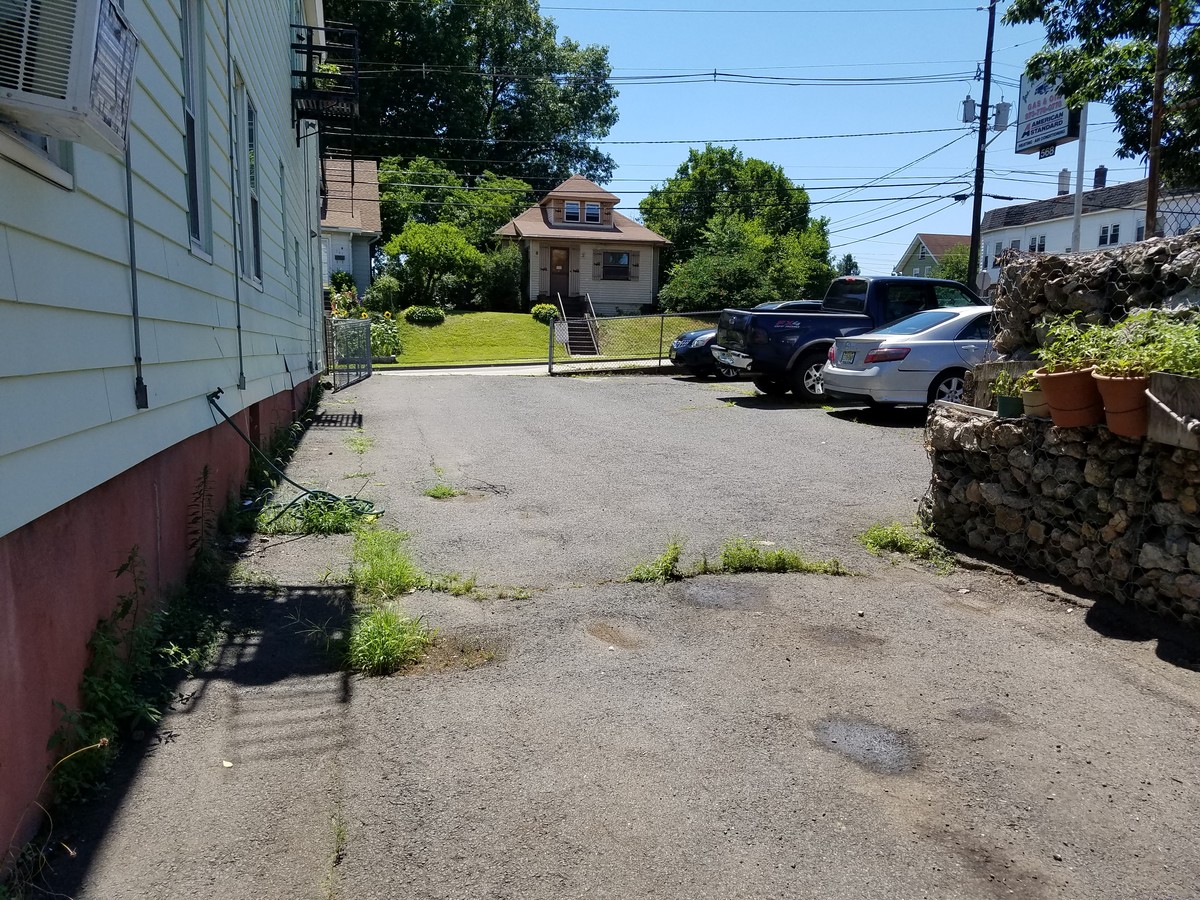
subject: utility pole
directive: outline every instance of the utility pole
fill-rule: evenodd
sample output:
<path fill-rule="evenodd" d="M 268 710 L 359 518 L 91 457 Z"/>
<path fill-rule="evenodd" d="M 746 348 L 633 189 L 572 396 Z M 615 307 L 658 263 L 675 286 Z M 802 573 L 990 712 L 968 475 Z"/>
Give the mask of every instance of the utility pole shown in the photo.
<path fill-rule="evenodd" d="M 1161 142 L 1163 129 L 1165 81 L 1169 43 L 1170 21 L 1170 0 L 1159 0 L 1158 38 L 1152 106 L 1151 132 L 1150 136 L 1146 215 L 1144 232 L 1147 237 L 1159 235 L 1157 211 L 1159 187 L 1161 179 Z"/>
<path fill-rule="evenodd" d="M 990 0 L 988 7 L 988 27 L 981 102 L 981 114 L 979 127 L 974 188 L 971 237 L 969 251 L 968 274 L 970 285 L 974 290 L 979 267 L 980 241 L 985 159 L 987 140 L 987 120 L 989 107 L 993 44 L 995 25 L 995 11 L 998 0 Z M 1161 0 L 1164 4 L 1170 0 Z"/>

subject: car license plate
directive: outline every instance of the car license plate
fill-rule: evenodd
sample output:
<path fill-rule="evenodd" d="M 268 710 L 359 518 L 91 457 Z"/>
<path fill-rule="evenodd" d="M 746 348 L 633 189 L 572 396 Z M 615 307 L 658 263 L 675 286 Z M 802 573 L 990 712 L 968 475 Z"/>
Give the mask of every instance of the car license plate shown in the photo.
<path fill-rule="evenodd" d="M 853 364 L 855 357 L 855 351 L 851 350 L 843 350 L 840 357 L 840 362 L 843 364 Z"/>

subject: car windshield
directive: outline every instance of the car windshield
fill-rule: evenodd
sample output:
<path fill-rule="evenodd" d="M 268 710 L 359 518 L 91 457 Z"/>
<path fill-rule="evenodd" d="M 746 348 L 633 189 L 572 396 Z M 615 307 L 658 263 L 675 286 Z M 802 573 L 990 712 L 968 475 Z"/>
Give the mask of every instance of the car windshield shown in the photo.
<path fill-rule="evenodd" d="M 956 318 L 956 313 L 940 310 L 928 310 L 911 314 L 875 331 L 874 334 L 901 335 L 914 335 Z"/>

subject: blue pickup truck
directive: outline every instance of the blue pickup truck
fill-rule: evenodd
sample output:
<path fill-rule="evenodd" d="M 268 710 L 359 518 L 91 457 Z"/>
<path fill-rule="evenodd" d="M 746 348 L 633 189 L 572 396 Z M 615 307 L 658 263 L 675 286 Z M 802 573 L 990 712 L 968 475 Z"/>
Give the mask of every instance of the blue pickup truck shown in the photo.
<path fill-rule="evenodd" d="M 711 351 L 718 364 L 750 372 L 757 389 L 771 396 L 780 396 L 790 391 L 799 399 L 811 402 L 821 401 L 823 393 L 821 372 L 830 347 L 836 338 L 865 333 L 911 313 L 937 307 L 981 305 L 982 301 L 963 284 L 947 280 L 899 276 L 874 277 L 846 276 L 833 280 L 818 311 L 808 312 L 726 310 L 721 314 Z"/>

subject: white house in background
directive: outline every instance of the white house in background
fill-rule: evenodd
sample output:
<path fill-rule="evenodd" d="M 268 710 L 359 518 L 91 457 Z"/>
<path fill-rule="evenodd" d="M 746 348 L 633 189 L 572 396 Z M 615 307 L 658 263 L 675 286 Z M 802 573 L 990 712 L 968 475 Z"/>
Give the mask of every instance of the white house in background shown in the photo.
<path fill-rule="evenodd" d="M 22 841 L 39 822 L 29 814 L 48 767 L 47 739 L 60 723 L 53 701 L 75 707 L 92 631 L 129 586 L 112 575 L 137 547 L 152 600 L 183 580 L 189 561 L 189 508 L 202 486 L 218 511 L 245 478 L 250 450 L 209 404 L 210 393 L 254 441 L 291 422 L 324 366 L 317 241 L 319 169 L 312 120 L 346 114 L 345 77 L 293 77 L 293 68 L 321 62 L 329 48 L 297 52 L 292 43 L 325 38 L 321 0 L 173 0 L 87 0 L 53 3 L 0 2 L 0 392 L 0 716 L 5 736 L 0 778 L 0 835 Z M 322 106 L 322 91 L 342 94 L 342 107 Z"/>
<path fill-rule="evenodd" d="M 998 259 L 1005 250 L 1058 253 L 1101 249 L 1142 240 L 1145 236 L 1145 216 L 1148 180 L 1144 179 L 1106 187 L 1106 169 L 1102 166 L 1096 170 L 1093 190 L 1084 192 L 1081 217 L 1080 248 L 1072 247 L 1075 196 L 1070 190 L 1068 169 L 1060 173 L 1058 196 L 1045 200 L 993 209 L 984 214 L 981 225 L 981 265 L 995 283 L 999 273 Z M 1159 197 L 1159 222 L 1164 235 L 1184 234 L 1200 222 L 1200 195 L 1191 190 L 1166 190 Z"/>
<path fill-rule="evenodd" d="M 380 200 L 377 161 L 364 159 L 322 159 L 321 230 L 322 284 L 328 287 L 330 272 L 345 271 L 352 275 L 360 298 L 371 284 L 371 262 L 374 244 L 381 236 Z"/>
<path fill-rule="evenodd" d="M 568 316 L 582 315 L 588 298 L 597 315 L 636 314 L 641 308 L 654 302 L 658 292 L 659 256 L 670 241 L 614 210 L 619 198 L 580 175 L 574 175 L 542 198 L 541 202 L 502 226 L 495 234 L 519 240 L 529 272 L 523 291 L 526 303 L 545 302 L 563 306 Z"/>

